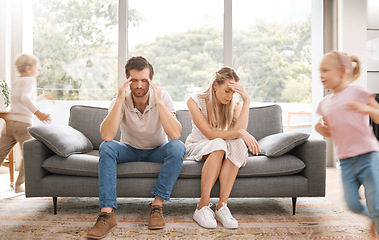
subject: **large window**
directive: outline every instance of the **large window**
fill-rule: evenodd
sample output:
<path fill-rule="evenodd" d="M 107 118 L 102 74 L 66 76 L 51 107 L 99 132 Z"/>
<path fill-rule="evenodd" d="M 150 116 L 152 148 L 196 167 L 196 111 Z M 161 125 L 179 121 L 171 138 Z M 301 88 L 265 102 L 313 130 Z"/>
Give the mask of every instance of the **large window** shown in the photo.
<path fill-rule="evenodd" d="M 242 83 L 250 94 L 252 105 L 260 105 L 270 103 L 279 103 L 283 110 L 284 129 L 288 131 L 297 130 L 310 132 L 312 123 L 312 48 L 311 44 L 312 10 L 312 0 L 232 0 L 232 9 L 224 9 L 224 1 L 215 0 L 209 1 L 186 1 L 164 0 L 160 1 L 142 0 L 128 0 L 129 8 L 128 13 L 130 25 L 128 31 L 128 56 L 142 55 L 148 58 L 156 69 L 156 81 L 161 88 L 168 91 L 179 107 L 186 107 L 183 103 L 191 93 L 198 92 L 205 88 L 213 77 L 213 73 L 225 62 L 231 62 L 239 75 Z M 226 31 L 232 33 L 232 47 L 224 46 L 224 35 L 224 20 L 224 14 L 232 13 L 232 31 Z M 225 51 L 231 51 L 231 59 L 223 59 Z M 225 26 L 231 25 L 226 21 Z"/>
<path fill-rule="evenodd" d="M 38 78 L 38 85 L 39 93 L 51 93 L 58 100 L 110 100 L 117 90 L 117 50 L 118 28 L 118 0 L 92 0 L 88 1 L 66 0 L 61 1 L 49 0 L 34 0 L 33 5 L 33 52 L 41 61 L 40 74 Z"/>
<path fill-rule="evenodd" d="M 254 101 L 263 102 L 292 102 L 311 103 L 311 0 L 269 0 L 265 1 L 255 0 L 248 1 L 240 0 L 233 0 L 233 35 L 232 62 Z M 164 0 L 160 1 L 142 0 L 128 0 L 129 10 L 128 14 L 133 21 L 128 30 L 129 56 L 142 55 L 148 58 L 156 68 L 156 76 L 157 82 L 161 87 L 169 92 L 175 101 L 184 101 L 189 92 L 203 88 L 210 80 L 214 71 L 223 64 L 223 24 L 224 2 L 219 0 L 207 1 L 186 1 Z"/>
<path fill-rule="evenodd" d="M 284 102 L 311 103 L 312 81 L 312 71 L 311 30 L 311 0 L 252 0 L 248 1 L 240 0 L 233 0 L 233 67 L 237 70 L 253 101 L 260 102 Z"/>
<path fill-rule="evenodd" d="M 117 74 L 124 63 L 118 63 L 118 19 L 127 16 L 127 30 L 119 34 L 127 36 L 125 49 L 128 57 L 142 55 L 152 63 L 155 69 L 154 80 L 158 86 L 169 93 L 178 108 L 186 108 L 184 102 L 190 94 L 201 91 L 209 84 L 215 71 L 227 61 L 235 68 L 251 97 L 252 105 L 275 103 L 281 104 L 283 111 L 283 120 L 288 130 L 292 130 L 291 124 L 303 126 L 310 132 L 312 89 L 312 49 L 311 42 L 312 20 L 312 0 L 224 0 L 195 0 L 189 1 L 167 0 L 64 0 L 60 1 L 48 0 L 33 0 L 33 8 L 34 54 L 41 59 L 41 73 L 38 79 L 39 93 L 45 92 L 50 93 L 66 104 L 64 109 L 81 101 L 99 101 L 97 105 L 108 106 L 109 102 L 117 93 L 117 85 L 125 79 Z M 126 12 L 118 10 L 119 1 L 127 6 Z M 57 120 L 68 118 L 58 115 Z"/>
<path fill-rule="evenodd" d="M 128 14 L 134 20 L 129 24 L 128 35 L 128 57 L 139 55 L 145 56 L 152 64 L 155 68 L 155 78 L 156 84 L 169 93 L 174 101 L 180 102 L 184 102 L 189 94 L 196 92 L 204 88 L 211 80 L 212 74 L 219 67 L 223 65 L 223 20 L 224 6 L 222 1 L 216 0 L 196 0 L 188 1 L 166 0 L 153 1 L 149 0 L 128 0 L 129 9 Z"/>

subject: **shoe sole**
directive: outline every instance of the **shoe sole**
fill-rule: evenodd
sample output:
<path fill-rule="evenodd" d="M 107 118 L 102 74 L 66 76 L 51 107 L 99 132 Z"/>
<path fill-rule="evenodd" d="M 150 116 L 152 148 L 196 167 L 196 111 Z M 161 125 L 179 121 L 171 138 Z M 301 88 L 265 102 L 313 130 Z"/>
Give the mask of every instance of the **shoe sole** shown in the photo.
<path fill-rule="evenodd" d="M 192 219 L 200 226 L 207 229 L 213 229 L 217 228 L 217 224 L 215 227 L 209 227 L 203 226 L 194 218 Z"/>
<path fill-rule="evenodd" d="M 15 193 L 21 193 L 25 192 L 25 189 L 24 188 L 20 189 L 19 190 L 16 186 L 15 191 Z"/>
<path fill-rule="evenodd" d="M 116 228 L 117 226 L 116 224 L 115 226 L 108 230 L 104 235 L 100 236 L 91 236 L 87 235 L 87 239 L 96 239 L 96 240 L 105 238 L 109 233 L 110 232 Z"/>
<path fill-rule="evenodd" d="M 164 224 L 163 226 L 158 226 L 148 227 L 149 230 L 156 230 L 163 229 L 164 228 Z"/>
<path fill-rule="evenodd" d="M 224 227 L 230 229 L 236 229 L 240 226 L 234 227 L 229 227 L 224 225 L 220 219 L 221 218 L 216 217 L 216 220 L 222 224 L 223 226 Z"/>

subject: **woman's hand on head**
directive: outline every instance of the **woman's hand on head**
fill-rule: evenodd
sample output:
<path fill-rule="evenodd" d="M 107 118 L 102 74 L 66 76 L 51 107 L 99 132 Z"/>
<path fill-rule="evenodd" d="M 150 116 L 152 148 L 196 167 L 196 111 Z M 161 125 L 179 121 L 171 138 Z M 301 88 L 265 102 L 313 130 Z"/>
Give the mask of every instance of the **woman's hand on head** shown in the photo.
<path fill-rule="evenodd" d="M 243 129 L 239 129 L 241 137 L 246 144 L 249 150 L 252 154 L 257 155 L 261 152 L 259 145 L 255 138 L 249 133 L 245 130 Z"/>
<path fill-rule="evenodd" d="M 242 85 L 237 82 L 233 81 L 229 81 L 226 85 L 232 89 L 232 91 L 236 92 L 241 96 L 243 101 L 246 102 L 246 101 L 250 101 L 250 99 L 249 95 L 246 90 Z"/>

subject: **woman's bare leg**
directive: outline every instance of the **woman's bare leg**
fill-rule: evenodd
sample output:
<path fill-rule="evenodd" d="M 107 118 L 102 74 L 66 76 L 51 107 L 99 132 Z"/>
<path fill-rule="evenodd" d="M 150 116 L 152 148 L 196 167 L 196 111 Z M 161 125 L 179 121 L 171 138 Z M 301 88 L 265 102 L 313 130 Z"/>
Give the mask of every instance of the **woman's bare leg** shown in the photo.
<path fill-rule="evenodd" d="M 219 210 L 222 206 L 222 202 L 227 203 L 229 197 L 237 175 L 239 170 L 239 168 L 235 165 L 228 159 L 227 159 L 223 162 L 219 176 L 220 188 L 220 199 L 217 206 L 217 210 Z"/>
<path fill-rule="evenodd" d="M 206 159 L 202 169 L 201 182 L 201 197 L 200 201 L 198 205 L 198 209 L 200 209 L 205 206 L 209 205 L 210 194 L 213 187 L 218 177 L 219 177 L 220 171 L 225 153 L 223 150 L 217 150 L 219 151 L 212 152 Z"/>

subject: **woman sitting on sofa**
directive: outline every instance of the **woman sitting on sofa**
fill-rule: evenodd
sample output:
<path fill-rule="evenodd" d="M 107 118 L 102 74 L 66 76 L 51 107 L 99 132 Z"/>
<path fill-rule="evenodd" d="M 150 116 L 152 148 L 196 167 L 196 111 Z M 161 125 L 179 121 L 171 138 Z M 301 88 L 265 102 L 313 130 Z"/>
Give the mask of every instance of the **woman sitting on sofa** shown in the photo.
<path fill-rule="evenodd" d="M 196 222 L 201 226 L 205 228 L 217 228 L 216 218 L 225 228 L 238 228 L 238 223 L 231 214 L 227 206 L 227 201 L 235 181 L 239 168 L 246 164 L 247 152 L 247 146 L 252 153 L 257 155 L 260 151 L 259 146 L 255 138 L 246 131 L 248 124 L 250 99 L 244 87 L 239 84 L 239 78 L 234 70 L 228 67 L 222 67 L 216 72 L 214 77 L 207 90 L 202 93 L 192 96 L 187 101 L 187 105 L 193 122 L 192 133 L 188 136 L 185 144 L 187 149 L 186 151 L 187 159 L 199 161 L 205 160 L 202 170 L 201 181 L 201 198 L 193 217 Z M 218 177 L 220 184 L 220 197 L 215 213 L 211 208 L 210 193 Z M 232 97 L 236 91 L 242 98 L 244 104 L 242 104 Z"/>

